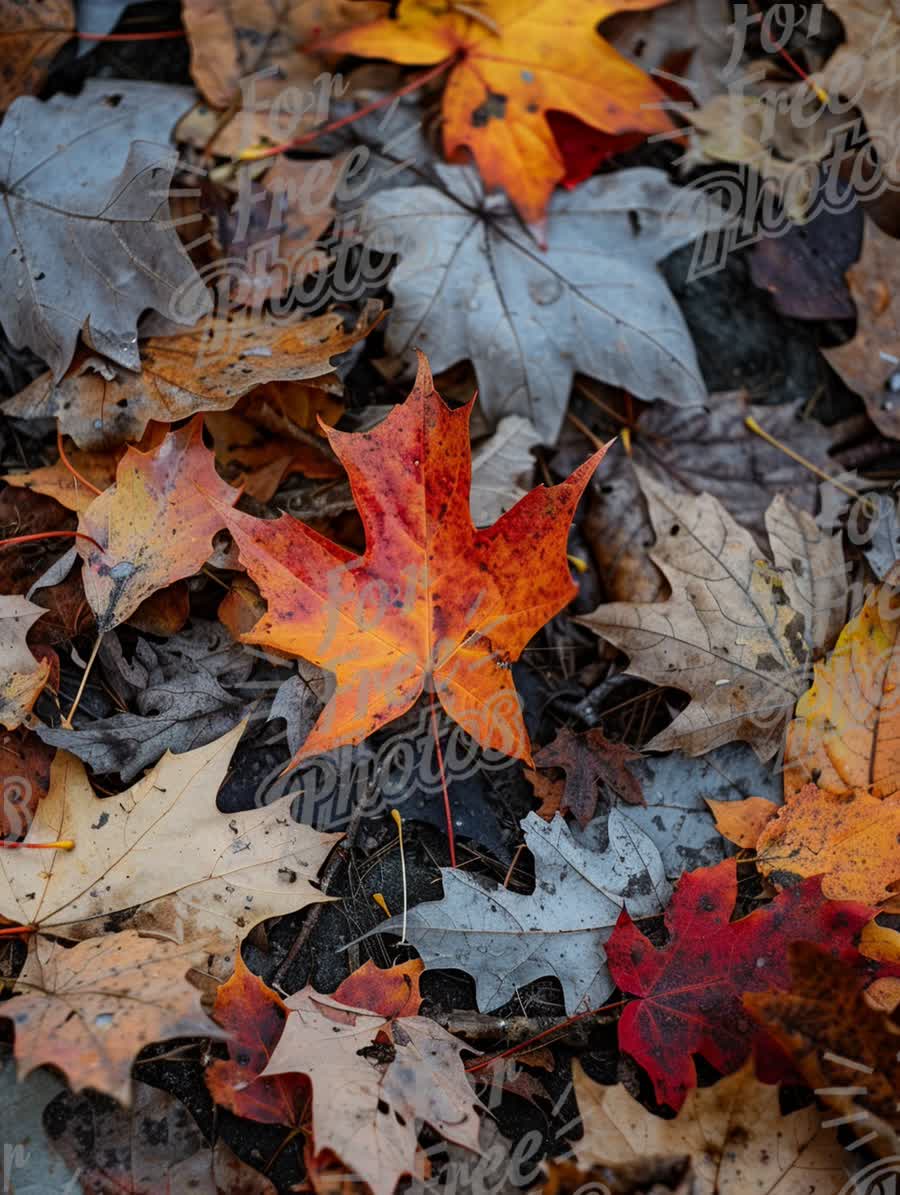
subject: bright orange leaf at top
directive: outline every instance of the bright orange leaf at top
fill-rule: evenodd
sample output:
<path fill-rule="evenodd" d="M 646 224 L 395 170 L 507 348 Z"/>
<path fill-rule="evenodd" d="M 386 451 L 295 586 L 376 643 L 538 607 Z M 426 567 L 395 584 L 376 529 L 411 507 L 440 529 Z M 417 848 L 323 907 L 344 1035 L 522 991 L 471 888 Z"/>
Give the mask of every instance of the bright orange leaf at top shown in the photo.
<path fill-rule="evenodd" d="M 616 12 L 657 8 L 666 0 L 471 0 L 465 3 L 448 0 L 401 0 L 395 19 L 386 17 L 344 32 L 327 43 L 331 49 L 408 64 L 432 65 L 455 59 L 443 97 L 445 151 L 451 157 L 464 145 L 472 151 L 487 188 L 503 187 L 527 222 L 541 221 L 554 186 L 566 176 L 566 166 L 545 115 L 552 110 L 565 112 L 608 134 L 665 132 L 672 127 L 662 108 L 666 97 L 644 72 L 621 56 L 596 31 L 597 23 Z"/>
<path fill-rule="evenodd" d="M 566 560 L 567 533 L 577 502 L 606 449 L 597 452 L 563 484 L 531 491 L 489 528 L 475 530 L 470 513 L 471 455 L 468 424 L 472 405 L 450 412 L 435 390 L 427 363 L 422 356 L 412 395 L 369 432 L 348 434 L 325 427 L 330 443 L 346 469 L 366 533 L 366 551 L 360 558 L 289 516 L 263 521 L 235 510 L 213 495 L 207 495 L 234 538 L 242 562 L 268 602 L 268 611 L 242 639 L 291 655 L 303 657 L 336 674 L 337 690 L 292 762 L 362 740 L 412 707 L 424 691 L 433 692 L 447 713 L 485 748 L 530 761 L 530 747 L 510 669 L 532 636 L 576 595 Z"/>

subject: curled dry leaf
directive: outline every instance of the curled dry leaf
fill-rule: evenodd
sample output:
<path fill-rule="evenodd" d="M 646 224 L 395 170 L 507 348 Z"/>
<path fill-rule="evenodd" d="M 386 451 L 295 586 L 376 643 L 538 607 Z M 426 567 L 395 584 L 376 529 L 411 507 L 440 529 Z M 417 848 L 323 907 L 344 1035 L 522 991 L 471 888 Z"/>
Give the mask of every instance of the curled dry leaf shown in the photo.
<path fill-rule="evenodd" d="M 176 161 L 167 133 L 190 100 L 187 90 L 145 82 L 88 80 L 78 97 L 59 93 L 45 103 L 27 96 L 13 102 L 0 128 L 0 188 L 6 197 L 0 217 L 0 258 L 8 264 L 0 320 L 15 347 L 28 346 L 49 364 L 53 378 L 59 380 L 70 365 L 80 333 L 94 349 L 125 368 L 138 369 L 137 320 L 148 308 L 179 319 L 177 297 L 186 287 L 192 297 L 192 310 L 178 322 L 193 323 L 209 309 L 210 300 L 169 219 L 168 189 Z"/>
<path fill-rule="evenodd" d="M 196 417 L 191 423 L 167 436 L 158 447 L 145 454 L 130 446 L 116 468 L 116 484 L 97 497 L 79 518 L 79 530 L 91 539 L 79 538 L 75 544 L 84 561 L 82 573 L 85 595 L 95 615 L 100 635 L 130 617 L 144 600 L 163 587 L 198 572 L 212 551 L 212 538 L 223 526 L 222 516 L 209 504 L 210 495 L 229 507 L 240 495 L 217 476 L 213 454 L 202 444 L 203 417 Z"/>
<path fill-rule="evenodd" d="M 670 891 L 659 854 L 651 840 L 616 809 L 609 816 L 607 850 L 594 852 L 576 841 L 559 814 L 548 825 L 532 812 L 522 822 L 526 844 L 535 859 L 535 890 L 529 894 L 515 892 L 456 869 L 442 868 L 443 899 L 411 908 L 406 919 L 406 937 L 420 953 L 427 968 L 460 968 L 475 977 L 477 1006 L 483 1011 L 501 1006 L 528 982 L 553 974 L 560 980 L 567 1012 L 601 1005 L 613 988 L 603 948 L 624 906 L 638 917 L 655 915 L 665 907 Z M 394 916 L 367 934 L 400 932 L 405 922 L 402 916 Z"/>
<path fill-rule="evenodd" d="M 475 531 L 469 507 L 471 461 L 468 425 L 472 405 L 450 412 L 436 391 L 423 355 L 412 394 L 375 428 L 362 434 L 328 430 L 329 442 L 348 472 L 366 533 L 366 551 L 360 558 L 286 514 L 276 520 L 258 520 L 210 498 L 236 542 L 242 563 L 268 602 L 268 612 L 242 640 L 306 659 L 336 674 L 336 691 L 292 763 L 341 745 L 358 743 L 411 708 L 428 686 L 449 715 L 483 747 L 530 761 L 530 747 L 510 669 L 534 633 L 571 600 L 575 592 L 565 557 L 568 528 L 583 489 L 606 451 L 597 452 L 561 485 L 533 490 L 491 527 Z"/>
<path fill-rule="evenodd" d="M 337 381 L 329 376 L 333 357 L 349 349 L 373 328 L 382 306 L 374 299 L 365 309 L 356 326 L 347 332 L 338 313 L 329 313 L 306 320 L 284 322 L 271 316 L 244 314 L 231 320 L 213 316 L 183 335 L 152 337 L 141 345 L 140 373 L 113 369 L 89 355 L 82 355 L 59 384 L 49 374 L 43 375 L 5 404 L 6 413 L 26 418 L 57 417 L 60 429 L 84 449 L 100 449 L 128 440 L 139 440 L 151 419 L 169 424 L 199 412 L 229 410 L 246 392 L 270 382 L 320 379 L 323 390 L 333 388 Z"/>
<path fill-rule="evenodd" d="M 54 56 L 75 31 L 75 13 L 71 0 L 0 0 L 0 113 L 20 94 L 37 92 L 42 84 Z"/>
<path fill-rule="evenodd" d="M 306 1074 L 312 1083 L 312 1130 L 316 1157 L 329 1149 L 378 1195 L 391 1195 L 402 1175 L 417 1173 L 417 1138 L 423 1122 L 446 1139 L 477 1153 L 479 1142 L 478 1103 L 465 1072 L 459 1053 L 471 1048 L 425 1017 L 403 1016 L 393 1018 L 347 1006 L 308 987 L 284 1001 L 290 1012 L 263 1079 L 286 1074 Z M 390 1059 L 373 1047 L 380 1042 L 393 1047 Z"/>
<path fill-rule="evenodd" d="M 62 1093 L 47 1110 L 54 1148 L 77 1174 L 84 1191 L 94 1195 L 178 1195 L 276 1195 L 276 1189 L 268 1179 L 241 1161 L 221 1138 L 210 1147 L 187 1108 L 170 1093 L 139 1083 L 135 1087 L 133 1107 L 126 1110 L 90 1097 Z"/>
<path fill-rule="evenodd" d="M 606 1088 L 590 1081 L 577 1062 L 573 1066 L 575 1090 L 584 1136 L 573 1146 L 579 1168 L 611 1167 L 614 1175 L 622 1168 L 643 1161 L 685 1158 L 689 1164 L 689 1176 L 682 1189 L 694 1195 L 749 1195 L 753 1192 L 770 1192 L 774 1195 L 807 1195 L 808 1191 L 840 1191 L 846 1180 L 846 1156 L 833 1129 L 822 1126 L 822 1118 L 815 1104 L 782 1117 L 778 1087 L 755 1079 L 751 1063 L 713 1085 L 691 1091 L 675 1119 L 664 1119 L 649 1112 L 620 1085 Z"/>
<path fill-rule="evenodd" d="M 31 626 L 46 613 L 45 609 L 20 596 L 0 596 L 0 724 L 10 731 L 28 720 L 33 706 L 49 677 L 51 665 L 47 659 L 37 660 L 26 643 L 26 636 Z"/>
<path fill-rule="evenodd" d="M 470 358 L 478 376 L 480 402 L 491 421 L 514 413 L 532 420 L 545 444 L 554 443 L 562 425 L 575 370 L 624 388 L 636 396 L 685 406 L 702 403 L 707 396 L 688 328 L 656 264 L 676 249 L 723 225 L 722 212 L 706 199 L 671 185 L 662 170 L 636 168 L 592 179 L 569 193 L 556 193 L 551 203 L 546 249 L 541 252 L 523 229 L 513 209 L 499 198 L 485 196 L 476 174 L 470 168 L 438 166 L 435 186 L 413 186 L 381 191 L 366 204 L 362 225 L 371 245 L 401 255 L 389 283 L 394 299 L 385 343 L 391 355 L 412 360 L 412 349 L 425 348 L 436 372 Z"/>
<path fill-rule="evenodd" d="M 50 943 L 34 944 L 25 972 L 24 992 L 3 1004 L 1 1015 L 11 1020 L 15 1028 L 15 1053 L 21 1078 L 36 1067 L 49 1064 L 62 1070 L 74 1092 L 88 1087 L 109 1094 L 126 1106 L 131 1102 L 131 1064 L 140 1049 L 151 1042 L 179 1037 L 223 1035 L 202 1010 L 199 991 L 188 982 L 185 974 L 203 954 L 203 944 L 180 945 L 149 938 L 128 930 L 68 947 Z"/>
<path fill-rule="evenodd" d="M 472 152 L 488 190 L 503 187 L 527 224 L 542 221 L 554 186 L 566 175 L 566 168 L 546 118 L 548 110 L 564 111 L 605 132 L 662 132 L 672 128 L 663 106 L 664 94 L 646 74 L 623 58 L 595 32 L 597 19 L 620 8 L 655 7 L 663 0 L 613 0 L 601 8 L 592 0 L 574 0 L 564 5 L 557 0 L 542 0 L 523 8 L 495 0 L 484 0 L 475 12 L 467 6 L 430 7 L 411 0 L 401 0 L 396 13 L 330 38 L 328 48 L 405 64 L 429 65 L 453 60 L 443 99 L 443 139 L 447 157 L 456 159 L 464 146 Z"/>
<path fill-rule="evenodd" d="M 799 939 L 827 943 L 837 956 L 855 960 L 859 955 L 852 943 L 859 930 L 876 914 L 874 909 L 858 903 L 830 903 L 822 900 L 820 880 L 814 878 L 779 894 L 773 902 L 732 923 L 737 893 L 736 865 L 730 859 L 716 866 L 683 875 L 664 914 L 670 941 L 658 948 L 639 930 L 627 912 L 623 912 L 606 948 L 612 980 L 625 992 L 640 997 L 625 1008 L 619 1023 L 619 1045 L 648 1070 L 658 1101 L 678 1110 L 697 1083 L 693 1054 L 699 1054 L 721 1072 L 734 1072 L 746 1059 L 753 1043 L 753 1026 L 741 1007 L 743 993 L 789 987 L 788 944 Z"/>
<path fill-rule="evenodd" d="M 221 951 L 233 950 L 236 941 L 262 920 L 326 899 L 314 885 L 319 869 L 341 835 L 320 834 L 291 820 L 289 795 L 267 807 L 225 816 L 217 810 L 216 797 L 244 725 L 214 743 L 179 756 L 166 755 L 145 778 L 111 801 L 94 796 L 81 763 L 63 751 L 58 752 L 51 772 L 51 790 L 40 803 L 25 842 L 74 841 L 74 850 L 57 853 L 49 871 L 42 851 L 0 851 L 0 916 L 23 925 L 35 925 L 62 938 L 81 939 L 102 934 L 115 914 L 117 923 L 189 944 L 199 941 Z"/>
<path fill-rule="evenodd" d="M 827 648 L 843 618 L 846 601 L 846 577 L 839 535 L 824 533 L 810 517 L 776 496 L 765 515 L 775 566 L 761 558 L 754 540 L 710 494 L 692 498 L 671 492 L 637 469 L 657 540 L 650 557 L 668 579 L 673 594 L 669 601 L 643 604 L 621 603 L 602 606 L 580 621 L 630 655 L 629 673 L 661 685 L 683 688 L 691 694 L 692 703 L 647 745 L 654 750 L 679 748 L 694 756 L 735 739 L 749 742 L 763 760 L 771 757 L 781 744 L 783 728 L 803 690 L 807 667 L 815 652 Z"/>

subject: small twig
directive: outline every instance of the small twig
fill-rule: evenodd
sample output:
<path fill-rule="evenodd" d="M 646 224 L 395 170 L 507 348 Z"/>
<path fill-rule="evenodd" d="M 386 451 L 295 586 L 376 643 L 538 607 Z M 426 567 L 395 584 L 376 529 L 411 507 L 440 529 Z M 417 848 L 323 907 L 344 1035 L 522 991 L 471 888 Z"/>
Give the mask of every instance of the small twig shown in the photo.
<path fill-rule="evenodd" d="M 77 710 L 81 700 L 92 668 L 104 636 L 101 632 L 97 637 L 83 672 L 77 693 L 67 715 L 62 722 L 62 728 L 67 729 L 72 729 L 72 720 Z"/>

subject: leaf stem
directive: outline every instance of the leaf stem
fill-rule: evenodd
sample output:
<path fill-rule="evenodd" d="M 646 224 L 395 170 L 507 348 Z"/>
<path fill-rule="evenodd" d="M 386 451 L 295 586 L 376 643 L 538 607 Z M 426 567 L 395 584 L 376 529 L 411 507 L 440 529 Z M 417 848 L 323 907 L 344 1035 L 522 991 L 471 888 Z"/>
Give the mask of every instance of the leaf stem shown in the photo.
<path fill-rule="evenodd" d="M 77 471 L 67 457 L 64 449 L 62 433 L 60 427 L 57 430 L 57 444 L 60 461 L 76 481 L 95 494 L 99 496 L 102 492 Z"/>
<path fill-rule="evenodd" d="M 440 740 L 436 709 L 436 698 L 433 692 L 431 698 L 431 721 L 439 771 L 441 779 L 450 861 L 450 866 L 455 869 L 457 865 L 455 846 L 455 839 L 450 801 Z"/>
<path fill-rule="evenodd" d="M 574 1015 L 520 1043 L 488 1058 L 481 1059 L 465 1067 L 466 1073 L 470 1074 L 479 1071 L 494 1062 L 513 1055 L 530 1050 L 533 1045 L 551 1034 L 556 1033 L 583 1019 L 594 1016 L 606 1011 L 623 1006 L 630 1001 L 622 999 Z"/>
<path fill-rule="evenodd" d="M 56 849 L 69 851 L 75 849 L 75 842 L 69 839 L 45 843 L 12 842 L 0 839 L 0 849 Z"/>
<path fill-rule="evenodd" d="M 407 939 L 406 935 L 407 927 L 408 901 L 406 865 L 405 865 L 404 842 L 402 820 L 399 812 L 396 808 L 391 811 L 391 815 L 397 827 L 401 865 L 402 883 L 402 900 L 403 904 L 402 917 L 402 932 L 400 945 L 407 945 Z"/>
<path fill-rule="evenodd" d="M 103 551 L 102 547 L 92 536 L 76 531 L 48 531 L 44 532 L 0 539 L 0 548 L 15 544 L 40 541 L 45 539 L 61 537 L 72 537 L 85 539 L 92 543 L 99 551 Z"/>
<path fill-rule="evenodd" d="M 100 633 L 97 637 L 87 662 L 74 700 L 67 715 L 63 720 L 62 725 L 63 729 L 72 729 L 72 719 L 79 705 L 85 689 L 87 681 L 101 644 L 104 635 Z"/>
<path fill-rule="evenodd" d="M 853 500 L 862 500 L 870 509 L 872 504 L 869 499 L 835 479 L 808 459 L 798 453 L 763 429 L 754 417 L 749 416 L 744 419 L 745 426 L 752 432 L 824 481 L 833 485 L 837 489 Z"/>

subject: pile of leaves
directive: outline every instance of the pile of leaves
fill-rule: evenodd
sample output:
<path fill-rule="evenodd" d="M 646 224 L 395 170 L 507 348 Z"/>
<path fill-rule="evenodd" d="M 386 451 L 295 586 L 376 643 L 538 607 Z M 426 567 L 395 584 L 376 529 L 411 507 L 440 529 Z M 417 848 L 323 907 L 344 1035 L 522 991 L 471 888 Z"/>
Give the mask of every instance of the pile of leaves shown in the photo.
<path fill-rule="evenodd" d="M 0 1085 L 9 1116 L 0 1174 L 3 1190 L 236 1193 L 444 1190 L 781 1195 L 882 1190 L 900 1166 L 900 524 L 889 485 L 899 477 L 896 152 L 893 63 L 900 23 L 861 0 L 809 7 L 710 0 L 468 0 L 287 0 L 281 5 L 0 0 L 0 395 Z M 752 196 L 764 194 L 783 223 L 773 236 Z"/>

